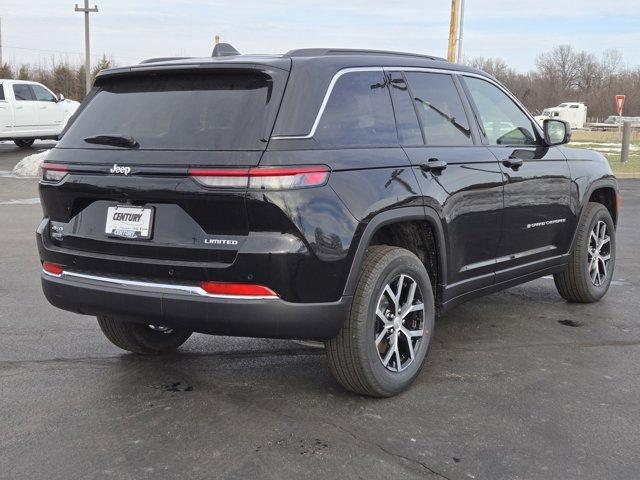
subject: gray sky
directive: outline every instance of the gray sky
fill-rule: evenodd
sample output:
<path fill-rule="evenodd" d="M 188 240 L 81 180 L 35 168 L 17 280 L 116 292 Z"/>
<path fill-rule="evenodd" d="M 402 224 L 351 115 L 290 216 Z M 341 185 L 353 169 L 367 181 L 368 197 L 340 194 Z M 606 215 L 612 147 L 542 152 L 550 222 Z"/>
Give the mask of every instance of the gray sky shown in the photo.
<path fill-rule="evenodd" d="M 171 55 L 205 56 L 210 54 L 215 33 L 244 53 L 282 53 L 293 48 L 322 47 L 370 48 L 406 51 L 446 56 L 450 0 L 332 0 L 316 1 L 250 0 L 197 2 L 184 0 L 97 0 L 99 13 L 91 15 L 92 31 L 92 53 L 95 59 L 103 53 L 111 54 L 119 65 L 135 63 L 144 58 Z M 621 50 L 625 62 L 630 65 L 640 65 L 640 0 L 617 2 L 609 0 L 536 0 L 528 2 L 515 2 L 511 0 L 466 0 L 465 31 L 465 56 L 501 57 L 517 70 L 525 71 L 534 67 L 536 54 L 562 43 L 571 44 L 574 48 L 600 54 L 604 49 L 615 48 Z M 7 62 L 51 64 L 52 55 L 75 63 L 83 60 L 83 14 L 73 12 L 75 1 L 57 0 L 1 0 L 3 56 Z"/>

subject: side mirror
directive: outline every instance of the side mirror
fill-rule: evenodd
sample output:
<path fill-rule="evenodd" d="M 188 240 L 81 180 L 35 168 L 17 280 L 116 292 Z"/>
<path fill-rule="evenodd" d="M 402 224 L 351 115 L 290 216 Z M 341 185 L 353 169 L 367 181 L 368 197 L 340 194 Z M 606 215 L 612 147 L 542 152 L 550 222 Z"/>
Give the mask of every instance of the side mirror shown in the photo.
<path fill-rule="evenodd" d="M 58 102 L 61 102 L 65 100 L 64 94 L 60 93 L 58 95 Z"/>
<path fill-rule="evenodd" d="M 544 139 L 547 146 L 552 146 L 565 144 L 569 142 L 571 138 L 571 128 L 569 123 L 563 120 L 553 119 L 545 119 L 543 122 Z"/>

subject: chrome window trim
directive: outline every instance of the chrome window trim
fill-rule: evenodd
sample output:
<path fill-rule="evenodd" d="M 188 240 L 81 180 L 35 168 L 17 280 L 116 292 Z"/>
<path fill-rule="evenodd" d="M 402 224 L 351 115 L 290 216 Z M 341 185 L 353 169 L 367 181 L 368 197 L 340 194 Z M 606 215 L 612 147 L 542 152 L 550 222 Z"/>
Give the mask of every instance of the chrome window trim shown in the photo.
<path fill-rule="evenodd" d="M 351 68 L 346 68 L 339 71 L 334 75 L 328 87 L 311 129 L 308 134 L 300 135 L 294 135 L 282 136 L 274 135 L 270 138 L 279 140 L 296 139 L 308 139 L 314 136 L 334 87 L 339 78 L 348 73 L 361 72 L 373 72 L 377 71 L 382 72 L 384 68 L 380 67 L 349 67 Z"/>
<path fill-rule="evenodd" d="M 278 299 L 278 296 L 261 296 L 210 294 L 198 286 L 181 285 L 156 283 L 97 276 L 75 272 L 68 271 L 64 271 L 60 274 L 53 274 L 43 269 L 43 273 L 49 276 L 57 278 L 81 279 L 110 284 L 125 287 L 138 287 L 143 290 L 160 292 L 168 290 L 178 292 L 210 298 L 234 299 L 253 300 L 267 300 Z"/>
<path fill-rule="evenodd" d="M 270 139 L 279 140 L 306 139 L 313 138 L 329 100 L 334 87 L 339 78 L 346 74 L 356 72 L 387 71 L 410 71 L 465 76 L 477 78 L 488 82 L 494 85 L 509 97 L 531 122 L 533 126 L 542 138 L 544 138 L 542 130 L 527 110 L 517 98 L 502 85 L 498 82 L 489 77 L 471 72 L 425 67 L 407 67 L 398 66 L 394 67 L 351 67 L 340 70 L 333 76 L 328 87 L 311 129 L 309 133 L 301 135 L 272 135 Z"/>

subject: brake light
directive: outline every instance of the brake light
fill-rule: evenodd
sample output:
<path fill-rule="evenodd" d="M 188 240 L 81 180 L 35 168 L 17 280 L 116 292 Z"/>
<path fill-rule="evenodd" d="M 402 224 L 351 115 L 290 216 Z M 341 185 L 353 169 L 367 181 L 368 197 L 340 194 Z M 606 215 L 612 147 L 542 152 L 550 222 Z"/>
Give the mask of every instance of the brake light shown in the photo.
<path fill-rule="evenodd" d="M 42 266 L 44 271 L 49 274 L 56 276 L 60 276 L 63 272 L 63 268 L 61 265 L 50 262 L 45 261 Z"/>
<path fill-rule="evenodd" d="M 42 163 L 42 180 L 50 182 L 58 182 L 62 180 L 68 173 L 68 166 L 60 164 L 48 163 Z"/>
<path fill-rule="evenodd" d="M 261 190 L 273 190 L 305 188 L 324 185 L 328 179 L 330 171 L 327 166 L 320 165 L 318 166 L 283 167 L 259 167 L 253 168 L 227 169 L 223 168 L 217 169 L 197 168 L 189 169 L 189 175 L 197 181 L 206 186 L 216 188 L 245 188 Z"/>
<path fill-rule="evenodd" d="M 264 297 L 277 297 L 276 293 L 267 287 L 261 285 L 238 283 L 231 283 L 208 281 L 200 282 L 200 287 L 206 292 L 210 294 L 219 295 L 247 296 Z"/>

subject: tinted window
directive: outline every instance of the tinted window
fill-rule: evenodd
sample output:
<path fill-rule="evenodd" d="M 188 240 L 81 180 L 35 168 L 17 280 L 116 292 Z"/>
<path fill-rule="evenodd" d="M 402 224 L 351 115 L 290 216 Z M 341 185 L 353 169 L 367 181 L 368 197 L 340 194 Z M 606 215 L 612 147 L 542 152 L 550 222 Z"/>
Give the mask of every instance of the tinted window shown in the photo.
<path fill-rule="evenodd" d="M 382 72 L 354 72 L 341 75 L 335 84 L 315 134 L 314 138 L 320 143 L 326 146 L 356 146 L 379 145 L 398 145 L 397 135 L 389 93 Z"/>
<path fill-rule="evenodd" d="M 14 84 L 13 89 L 14 95 L 16 100 L 21 101 L 30 101 L 34 100 L 33 94 L 31 89 L 28 84 Z"/>
<path fill-rule="evenodd" d="M 0 84 L 0 101 L 3 100 L 5 100 L 4 88 L 3 84 Z"/>
<path fill-rule="evenodd" d="M 417 118 L 415 109 L 410 96 L 405 79 L 400 72 L 393 72 L 391 77 L 390 88 L 398 133 L 399 142 L 403 145 L 422 145 L 424 142 Z"/>
<path fill-rule="evenodd" d="M 269 114 L 277 103 L 272 96 L 272 79 L 262 74 L 236 73 L 214 73 L 190 74 L 172 73 L 110 79 L 106 79 L 99 84 L 94 95 L 61 140 L 59 146 L 65 148 L 113 148 L 103 145 L 94 145 L 84 142 L 84 138 L 97 135 L 123 135 L 139 141 L 140 149 L 191 150 L 262 150 L 271 129 L 273 116 Z"/>
<path fill-rule="evenodd" d="M 446 74 L 440 74 L 413 72 L 407 72 L 406 75 L 421 122 L 427 145 L 467 145 L 473 143 L 469 124 L 459 95 L 451 76 Z"/>
<path fill-rule="evenodd" d="M 535 129 L 529 119 L 524 113 L 504 92 L 494 85 L 486 81 L 471 77 L 466 77 L 465 81 L 476 105 L 489 145 L 533 145 L 537 144 Z"/>
<path fill-rule="evenodd" d="M 32 88 L 37 100 L 40 101 L 44 101 L 55 102 L 56 100 L 54 96 L 46 89 L 43 87 L 39 85 L 32 85 Z"/>

